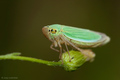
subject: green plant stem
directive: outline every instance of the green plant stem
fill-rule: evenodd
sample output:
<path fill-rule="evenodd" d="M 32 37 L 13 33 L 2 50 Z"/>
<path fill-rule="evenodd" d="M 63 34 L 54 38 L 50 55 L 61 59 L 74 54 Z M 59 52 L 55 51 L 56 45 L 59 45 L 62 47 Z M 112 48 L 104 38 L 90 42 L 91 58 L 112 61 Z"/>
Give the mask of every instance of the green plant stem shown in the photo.
<path fill-rule="evenodd" d="M 71 56 L 71 61 L 68 60 L 70 60 L 68 52 L 63 53 L 62 56 L 62 60 L 58 61 L 59 62 L 50 61 L 39 59 L 34 58 L 30 57 L 20 56 L 21 53 L 17 52 L 12 53 L 4 55 L 0 55 L 0 60 L 4 60 L 8 59 L 13 60 L 18 60 L 27 61 L 39 63 L 48 65 L 49 66 L 59 66 L 63 67 L 66 71 L 75 71 L 76 70 L 87 61 L 92 60 L 90 59 L 94 59 L 95 56 L 94 55 L 92 52 L 93 51 L 88 50 L 90 51 L 87 50 L 87 52 L 89 55 L 90 56 L 86 56 L 81 53 L 82 52 L 72 50 L 70 51 L 69 52 Z"/>
<path fill-rule="evenodd" d="M 29 57 L 19 56 L 15 55 L 17 54 L 11 53 L 13 54 L 2 55 L 0 56 L 0 60 L 8 59 L 17 60 L 21 60 L 34 62 L 39 63 L 45 64 L 49 66 L 62 66 L 62 62 L 58 61 L 60 62 L 49 61 L 38 59 Z M 19 54 L 18 53 L 18 55 L 19 55 Z"/>

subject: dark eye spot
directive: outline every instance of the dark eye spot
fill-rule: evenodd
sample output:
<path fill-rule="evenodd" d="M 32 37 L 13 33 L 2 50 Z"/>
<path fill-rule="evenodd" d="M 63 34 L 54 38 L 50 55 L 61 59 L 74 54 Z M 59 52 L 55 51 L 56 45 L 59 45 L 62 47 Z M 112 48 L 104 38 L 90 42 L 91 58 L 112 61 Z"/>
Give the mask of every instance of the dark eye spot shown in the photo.
<path fill-rule="evenodd" d="M 53 30 L 54 29 L 51 29 L 51 33 Z"/>
<path fill-rule="evenodd" d="M 57 32 L 57 30 L 54 31 Z"/>
<path fill-rule="evenodd" d="M 50 30 L 49 31 L 50 33 Z"/>

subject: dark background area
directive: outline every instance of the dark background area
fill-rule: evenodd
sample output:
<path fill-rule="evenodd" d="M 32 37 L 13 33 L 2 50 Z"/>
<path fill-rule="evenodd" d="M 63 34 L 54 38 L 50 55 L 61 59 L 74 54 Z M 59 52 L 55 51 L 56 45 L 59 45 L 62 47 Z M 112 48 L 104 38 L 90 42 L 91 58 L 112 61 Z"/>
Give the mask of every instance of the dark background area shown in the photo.
<path fill-rule="evenodd" d="M 41 64 L 29 62 L 25 61 L 5 60 L 0 61 L 0 79 L 2 80 L 2 77 L 16 77 L 20 80 L 120 80 L 120 26 L 120 2 L 116 0 L 0 0 L 0 55 L 2 55 L 13 52 L 21 52 L 23 56 L 26 56 L 33 57 L 46 60 L 56 61 L 60 60 L 58 58 L 59 54 L 56 52 L 50 49 L 49 47 L 51 43 L 50 41 L 46 39 L 42 33 L 42 27 L 47 25 L 54 24 L 60 24 L 72 26 L 89 29 L 105 33 L 111 38 L 111 42 L 104 46 L 93 49 L 93 50 L 96 54 L 96 57 L 94 62 L 90 63 L 86 63 L 80 67 L 81 68 L 73 72 L 66 72 L 63 68 L 59 67 L 51 67 Z"/>

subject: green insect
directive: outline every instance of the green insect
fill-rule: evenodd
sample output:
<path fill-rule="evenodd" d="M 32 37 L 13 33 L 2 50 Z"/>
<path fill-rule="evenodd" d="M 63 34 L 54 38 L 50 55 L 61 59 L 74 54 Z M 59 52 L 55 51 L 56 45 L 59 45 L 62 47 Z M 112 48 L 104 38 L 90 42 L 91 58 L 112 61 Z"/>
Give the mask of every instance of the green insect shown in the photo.
<path fill-rule="evenodd" d="M 52 49 L 58 52 L 60 52 L 59 58 L 61 59 L 62 51 L 63 50 L 61 44 L 65 44 L 66 49 L 69 55 L 70 60 L 71 62 L 71 59 L 69 51 L 67 45 L 69 45 L 81 52 L 85 55 L 86 55 L 88 54 L 84 51 L 85 50 L 80 48 L 89 48 L 87 49 L 97 47 L 105 44 L 109 42 L 110 40 L 110 39 L 106 34 L 94 31 L 89 30 L 87 29 L 77 28 L 69 26 L 62 25 L 58 24 L 52 24 L 54 25 L 49 25 L 42 28 L 43 33 L 45 36 L 45 37 L 49 39 L 52 43 L 50 47 Z M 54 47 L 58 47 L 59 45 L 60 50 L 58 50 L 54 48 L 53 49 L 53 45 Z"/>

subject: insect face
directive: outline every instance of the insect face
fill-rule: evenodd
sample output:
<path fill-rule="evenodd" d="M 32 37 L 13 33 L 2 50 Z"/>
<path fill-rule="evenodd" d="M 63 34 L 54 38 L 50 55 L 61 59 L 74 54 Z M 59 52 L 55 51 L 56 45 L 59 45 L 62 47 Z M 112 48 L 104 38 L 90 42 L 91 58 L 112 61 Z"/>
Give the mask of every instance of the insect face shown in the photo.
<path fill-rule="evenodd" d="M 49 26 L 46 26 L 42 28 L 42 31 L 46 38 L 47 38 L 51 41 L 54 41 L 54 38 L 58 36 L 58 32 L 60 32 L 58 30 Z"/>
<path fill-rule="evenodd" d="M 55 29 L 49 29 L 49 33 L 50 31 L 53 35 L 54 34 L 58 31 Z"/>

